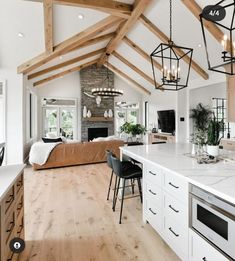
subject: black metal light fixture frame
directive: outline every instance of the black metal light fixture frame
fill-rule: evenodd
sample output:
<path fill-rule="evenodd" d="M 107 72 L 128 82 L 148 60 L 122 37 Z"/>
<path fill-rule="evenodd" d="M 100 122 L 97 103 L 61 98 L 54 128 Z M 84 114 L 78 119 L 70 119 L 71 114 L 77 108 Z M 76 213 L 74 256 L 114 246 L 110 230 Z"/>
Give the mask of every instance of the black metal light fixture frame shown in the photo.
<path fill-rule="evenodd" d="M 107 80 L 107 87 L 105 88 L 101 87 L 95 88 L 93 88 L 91 92 L 93 96 L 108 97 L 115 97 L 123 95 L 123 91 L 119 89 L 117 89 L 110 87 L 110 81 L 108 65 L 108 60 L 109 54 L 106 54 L 107 58 L 106 64 L 107 63 L 106 69 L 107 75 L 104 81 L 103 80 L 103 85 Z"/>
<path fill-rule="evenodd" d="M 229 27 L 217 21 L 212 20 L 205 16 L 203 12 L 200 15 L 200 21 L 202 30 L 204 45 L 205 47 L 208 66 L 208 70 L 225 74 L 230 75 L 235 75 L 235 45 L 233 39 L 235 39 L 234 35 L 233 37 L 235 26 L 233 26 L 235 17 L 235 0 L 232 0 L 230 4 L 227 4 L 223 6 L 221 5 L 226 1 L 224 0 L 217 2 L 213 7 L 213 10 L 220 10 L 221 7 L 225 10 L 230 7 L 233 6 L 233 11 L 231 19 L 231 23 Z M 208 23 L 208 22 L 216 25 L 228 31 L 228 34 L 224 34 L 229 37 L 225 39 L 221 39 L 222 42 L 225 41 L 224 43 L 226 46 L 219 55 L 221 59 L 221 63 L 213 66 L 211 61 L 208 49 L 208 43 L 206 35 L 205 27 L 205 23 L 209 24 Z"/>
<path fill-rule="evenodd" d="M 166 43 L 161 43 L 150 55 L 155 86 L 156 89 L 175 91 L 177 91 L 187 87 L 188 83 L 191 65 L 192 59 L 193 49 L 191 48 L 179 46 L 175 45 L 172 39 L 172 0 L 170 0 L 170 40 Z M 162 76 L 161 78 L 162 84 L 159 86 L 157 83 L 156 69 L 154 65 L 155 59 L 159 59 L 159 63 L 160 63 L 162 68 L 161 72 Z M 185 77 L 184 79 L 181 77 L 182 73 L 180 70 L 181 68 L 180 66 L 181 62 L 185 56 L 188 56 L 188 69 L 187 73 L 184 73 Z M 170 65 L 170 68 L 166 68 L 167 60 Z M 172 66 L 175 66 L 175 69 L 172 69 Z"/>

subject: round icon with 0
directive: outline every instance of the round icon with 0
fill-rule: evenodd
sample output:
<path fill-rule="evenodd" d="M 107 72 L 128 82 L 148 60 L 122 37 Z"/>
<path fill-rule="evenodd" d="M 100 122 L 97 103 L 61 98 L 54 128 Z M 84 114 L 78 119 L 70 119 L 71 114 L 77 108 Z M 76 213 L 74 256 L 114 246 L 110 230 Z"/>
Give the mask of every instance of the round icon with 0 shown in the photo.
<path fill-rule="evenodd" d="M 14 238 L 10 241 L 9 245 L 10 249 L 13 253 L 19 253 L 23 252 L 23 251 L 25 248 L 25 241 L 23 239 L 19 238 Z"/>

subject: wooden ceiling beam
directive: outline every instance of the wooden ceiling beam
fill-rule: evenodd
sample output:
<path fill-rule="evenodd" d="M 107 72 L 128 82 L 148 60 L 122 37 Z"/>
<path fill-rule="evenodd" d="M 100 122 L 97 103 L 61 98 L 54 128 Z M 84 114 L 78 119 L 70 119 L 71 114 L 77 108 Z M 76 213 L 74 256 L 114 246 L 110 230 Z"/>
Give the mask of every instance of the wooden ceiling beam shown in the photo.
<path fill-rule="evenodd" d="M 45 0 L 43 1 L 44 17 L 44 29 L 45 47 L 45 51 L 46 53 L 50 53 L 53 52 L 53 0 Z"/>
<path fill-rule="evenodd" d="M 156 36 L 163 42 L 168 43 L 169 39 L 163 32 L 146 17 L 143 15 L 140 16 L 140 21 Z M 202 68 L 193 60 L 192 59 L 191 66 L 195 72 L 199 74 L 202 78 L 206 80 L 210 78 L 209 77 L 208 73 Z M 185 55 L 182 59 L 187 63 L 189 64 L 190 62 L 190 57 L 187 55 L 181 50 L 174 50 L 176 51 L 178 55 L 182 56 Z"/>
<path fill-rule="evenodd" d="M 142 49 L 140 47 L 127 37 L 125 36 L 123 39 L 124 42 L 134 50 L 138 53 L 146 60 L 151 63 L 151 59 L 149 55 Z M 161 63 L 160 65 L 157 61 L 153 60 L 154 66 L 159 70 L 163 69 L 162 68 Z"/>
<path fill-rule="evenodd" d="M 136 22 L 140 16 L 145 10 L 152 0 L 136 0 L 135 3 L 134 8 L 129 19 L 123 24 L 117 33 L 115 37 L 111 39 L 106 48 L 106 51 L 107 52 L 102 55 L 100 59 L 99 64 L 104 64 L 106 58 L 106 54 L 107 53 L 110 54 L 115 50 L 120 43 L 124 37 L 136 23 Z"/>
<path fill-rule="evenodd" d="M 135 85 L 138 89 L 148 95 L 151 95 L 151 92 L 142 86 L 137 82 L 130 77 L 126 74 L 114 66 L 110 63 L 109 62 L 108 69 L 119 75 L 123 78 L 124 78 L 128 81 Z"/>
<path fill-rule="evenodd" d="M 199 6 L 195 0 L 181 0 L 181 1 L 189 10 L 200 22 L 200 18 L 199 16 L 202 12 L 202 8 Z M 205 20 L 204 24 L 207 29 L 218 42 L 221 43 L 221 40 L 223 40 L 224 33 L 218 28 L 215 24 Z"/>
<path fill-rule="evenodd" d="M 133 6 L 128 4 L 110 0 L 53 0 L 53 3 L 56 4 L 71 6 L 83 7 L 84 8 L 89 8 L 97 10 L 104 12 L 109 13 L 112 15 L 120 17 L 127 19 L 130 17 L 133 7 Z M 43 0 L 31 0 L 29 1 L 38 2 L 43 2 Z"/>
<path fill-rule="evenodd" d="M 107 40 L 115 36 L 116 33 L 114 32 L 110 32 L 112 33 L 108 33 L 91 39 L 82 44 L 80 44 L 77 46 L 69 50 L 69 52 L 70 52 L 92 45 L 96 44 L 103 41 Z M 67 52 L 65 53 L 63 53 L 63 55 L 67 53 L 69 53 Z"/>
<path fill-rule="evenodd" d="M 99 54 L 103 53 L 105 50 L 105 48 L 100 48 L 102 49 L 96 50 L 94 51 L 81 56 L 75 58 L 64 62 L 50 67 L 40 71 L 34 73 L 29 75 L 28 78 L 28 80 L 30 80 L 40 76 L 46 74 L 55 70 L 57 70 L 70 65 L 81 61 L 92 57 Z"/>
<path fill-rule="evenodd" d="M 155 86 L 154 80 L 149 76 L 143 72 L 143 71 L 138 68 L 133 64 L 126 59 L 121 55 L 117 52 L 115 51 L 111 54 L 114 56 L 130 68 L 145 79 L 147 81 L 153 85 Z"/>
<path fill-rule="evenodd" d="M 80 71 L 82 69 L 92 65 L 96 63 L 97 63 L 98 59 L 96 59 L 92 61 L 86 63 L 72 68 L 67 70 L 54 75 L 41 80 L 34 83 L 33 86 L 35 87 L 46 83 L 50 81 L 66 75 L 73 72 L 78 71 Z"/>
<path fill-rule="evenodd" d="M 78 46 L 83 44 L 95 36 L 105 31 L 109 28 L 118 23 L 121 21 L 121 18 L 112 16 L 110 16 L 106 18 L 88 28 L 82 32 L 77 34 L 74 36 L 66 40 L 59 44 L 55 47 L 53 52 L 49 54 L 44 53 L 24 63 L 18 67 L 18 73 L 28 73 L 36 69 L 46 63 Z"/>

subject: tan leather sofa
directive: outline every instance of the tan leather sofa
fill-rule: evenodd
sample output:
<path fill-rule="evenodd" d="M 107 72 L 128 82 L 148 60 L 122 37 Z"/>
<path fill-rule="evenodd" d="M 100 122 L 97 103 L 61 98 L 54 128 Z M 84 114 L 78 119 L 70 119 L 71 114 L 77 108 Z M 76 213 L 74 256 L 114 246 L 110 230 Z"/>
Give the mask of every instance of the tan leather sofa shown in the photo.
<path fill-rule="evenodd" d="M 34 170 L 46 169 L 51 168 L 69 166 L 85 164 L 106 162 L 106 150 L 110 150 L 119 157 L 120 153 L 119 147 L 123 146 L 124 142 L 120 140 L 113 140 L 111 141 L 89 142 L 68 143 L 62 144 L 57 145 L 53 150 L 50 155 L 47 161 L 44 165 L 33 164 Z"/>

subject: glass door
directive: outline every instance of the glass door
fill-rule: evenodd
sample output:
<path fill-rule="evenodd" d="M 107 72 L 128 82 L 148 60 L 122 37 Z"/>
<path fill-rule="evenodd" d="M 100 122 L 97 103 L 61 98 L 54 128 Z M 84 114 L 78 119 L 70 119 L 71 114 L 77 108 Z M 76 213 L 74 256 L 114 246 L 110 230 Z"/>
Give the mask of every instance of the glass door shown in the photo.
<path fill-rule="evenodd" d="M 43 119 L 44 126 L 43 131 L 44 137 L 58 137 L 59 135 L 59 127 L 58 112 L 58 108 L 43 108 L 44 111 L 43 116 L 44 114 Z"/>
<path fill-rule="evenodd" d="M 75 128 L 76 124 L 75 117 L 75 109 L 71 108 L 61 108 L 60 111 L 60 135 L 66 138 L 67 139 L 73 140 L 75 135 Z"/>
<path fill-rule="evenodd" d="M 44 125 L 43 129 L 43 133 L 44 137 L 51 137 L 49 138 L 57 137 L 61 136 L 71 140 L 75 138 L 76 136 L 76 112 L 75 108 L 56 107 L 50 108 L 46 107 L 48 108 L 43 108 L 44 112 L 43 115 L 43 123 Z"/>

